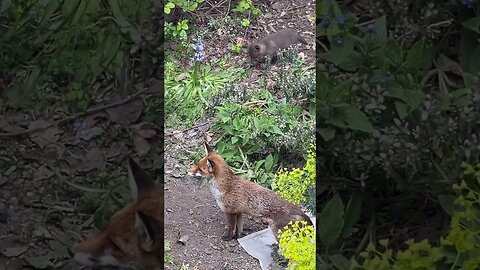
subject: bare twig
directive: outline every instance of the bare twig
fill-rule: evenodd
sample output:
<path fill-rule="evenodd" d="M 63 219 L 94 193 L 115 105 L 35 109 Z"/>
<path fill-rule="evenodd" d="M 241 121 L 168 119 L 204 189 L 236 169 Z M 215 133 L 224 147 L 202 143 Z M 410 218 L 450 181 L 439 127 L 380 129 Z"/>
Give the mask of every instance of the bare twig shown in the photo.
<path fill-rule="evenodd" d="M 176 131 L 171 133 L 167 133 L 164 135 L 165 137 L 174 135 L 187 132 L 188 131 L 205 125 L 209 124 L 208 120 L 207 122 L 200 124 L 194 126 L 181 131 Z"/>
<path fill-rule="evenodd" d="M 63 119 L 58 120 L 46 126 L 29 129 L 16 132 L 4 133 L 0 133 L 0 138 L 4 138 L 17 136 L 30 134 L 36 132 L 49 128 L 53 126 L 58 126 L 78 118 L 88 115 L 97 113 L 104 110 L 123 105 L 131 101 L 138 96 L 142 94 L 147 90 L 144 89 L 134 94 L 129 96 L 123 100 L 102 106 L 97 108 L 91 109 L 68 117 Z"/>

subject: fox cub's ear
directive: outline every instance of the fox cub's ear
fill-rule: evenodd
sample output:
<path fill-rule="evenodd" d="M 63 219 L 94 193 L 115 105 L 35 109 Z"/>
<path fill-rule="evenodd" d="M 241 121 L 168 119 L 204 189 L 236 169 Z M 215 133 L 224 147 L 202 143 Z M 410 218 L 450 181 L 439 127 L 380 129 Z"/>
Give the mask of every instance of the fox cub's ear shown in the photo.
<path fill-rule="evenodd" d="M 214 162 L 211 161 L 207 159 L 207 168 L 209 173 L 213 173 L 213 170 Z"/>
<path fill-rule="evenodd" d="M 143 249 L 148 252 L 152 252 L 157 244 L 156 241 L 157 238 L 160 233 L 160 226 L 159 222 L 155 218 L 145 214 L 139 211 L 136 211 L 135 216 L 135 227 L 137 232 L 137 236 L 140 244 Z"/>
<path fill-rule="evenodd" d="M 212 147 L 210 146 L 205 142 L 204 145 L 205 151 L 205 155 L 209 155 L 207 154 L 214 152 Z"/>
<path fill-rule="evenodd" d="M 137 200 L 139 194 L 149 189 L 154 183 L 153 181 L 147 173 L 130 157 L 128 157 L 128 164 L 127 168 L 128 170 L 129 184 L 132 195 L 135 201 Z"/>

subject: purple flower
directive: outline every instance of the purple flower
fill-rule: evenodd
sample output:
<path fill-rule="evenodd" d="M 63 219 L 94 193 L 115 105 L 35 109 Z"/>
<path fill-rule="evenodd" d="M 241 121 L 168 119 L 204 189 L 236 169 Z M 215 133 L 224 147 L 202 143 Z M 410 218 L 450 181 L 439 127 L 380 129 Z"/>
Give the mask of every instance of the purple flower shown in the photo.
<path fill-rule="evenodd" d="M 385 85 L 388 81 L 388 75 L 382 74 L 381 76 L 380 74 L 378 81 L 379 79 L 379 83 L 382 85 Z"/>
<path fill-rule="evenodd" d="M 204 45 L 201 39 L 199 37 L 196 42 L 193 46 L 193 48 L 195 52 L 195 54 L 192 60 L 193 61 L 195 62 L 196 61 L 202 62 L 203 61 L 205 56 L 204 51 Z"/>

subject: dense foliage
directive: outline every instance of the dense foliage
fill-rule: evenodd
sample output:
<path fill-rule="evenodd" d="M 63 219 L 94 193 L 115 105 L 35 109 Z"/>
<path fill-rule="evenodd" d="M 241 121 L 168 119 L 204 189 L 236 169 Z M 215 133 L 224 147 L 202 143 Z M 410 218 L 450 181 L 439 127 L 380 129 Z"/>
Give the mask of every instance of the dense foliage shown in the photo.
<path fill-rule="evenodd" d="M 317 113 L 319 119 L 317 132 L 321 141 L 317 150 L 320 189 L 326 191 L 317 199 L 320 204 L 318 232 L 323 248 L 319 252 L 323 269 L 437 269 L 461 269 L 475 269 L 478 250 L 478 236 L 475 229 L 469 231 L 461 217 L 473 222 L 477 209 L 467 207 L 475 202 L 464 202 L 461 195 L 455 200 L 468 206 L 464 209 L 445 208 L 453 204 L 452 189 L 465 174 L 459 163 L 477 164 L 480 157 L 480 79 L 480 28 L 479 3 L 472 1 L 389 1 L 373 3 L 367 7 L 368 13 L 360 13 L 353 8 L 341 7 L 335 0 L 324 0 L 317 4 L 318 58 L 322 60 L 317 64 Z M 462 249 L 451 247 L 461 243 L 470 243 Z M 464 191 L 472 200 L 477 191 Z"/>

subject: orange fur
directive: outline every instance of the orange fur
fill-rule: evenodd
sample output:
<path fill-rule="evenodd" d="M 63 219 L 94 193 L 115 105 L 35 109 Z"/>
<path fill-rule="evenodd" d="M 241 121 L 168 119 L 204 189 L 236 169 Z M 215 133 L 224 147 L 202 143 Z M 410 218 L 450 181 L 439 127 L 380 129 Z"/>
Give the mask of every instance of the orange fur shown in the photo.
<path fill-rule="evenodd" d="M 205 144 L 206 152 L 206 156 L 188 170 L 189 175 L 200 177 L 206 177 L 210 179 L 209 186 L 219 206 L 227 216 L 228 229 L 222 238 L 227 241 L 236 238 L 241 237 L 242 231 L 242 214 L 246 214 L 269 225 L 276 237 L 278 237 L 278 230 L 283 228 L 291 221 L 296 221 L 305 220 L 310 226 L 312 224 L 308 216 L 297 206 L 287 202 L 281 198 L 273 191 L 253 182 L 245 180 L 234 174 L 228 165 L 219 154 L 213 151 L 209 146 Z"/>
<path fill-rule="evenodd" d="M 74 247 L 75 254 L 74 259 L 79 263 L 83 265 L 96 267 L 109 266 L 134 267 L 137 269 L 163 269 L 164 248 L 163 233 L 164 190 L 163 186 L 155 184 L 149 177 L 134 161 L 129 158 L 128 164 L 130 185 L 134 201 L 129 204 L 120 210 L 111 217 L 106 228 L 100 234 L 92 236 Z"/>

